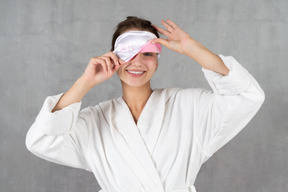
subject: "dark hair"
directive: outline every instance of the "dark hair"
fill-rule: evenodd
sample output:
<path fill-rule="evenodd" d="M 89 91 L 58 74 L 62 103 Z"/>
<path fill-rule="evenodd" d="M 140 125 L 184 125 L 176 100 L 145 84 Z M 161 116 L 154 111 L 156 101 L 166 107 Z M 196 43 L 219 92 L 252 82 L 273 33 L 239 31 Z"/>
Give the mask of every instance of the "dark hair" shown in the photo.
<path fill-rule="evenodd" d="M 114 45 L 117 38 L 124 32 L 130 29 L 136 28 L 137 29 L 143 31 L 148 31 L 154 33 L 159 39 L 159 35 L 157 31 L 152 25 L 150 21 L 138 17 L 132 16 L 127 16 L 126 20 L 123 21 L 119 23 L 118 24 L 115 31 L 113 35 L 112 42 L 112 46 L 111 51 L 115 50 L 114 49 Z"/>

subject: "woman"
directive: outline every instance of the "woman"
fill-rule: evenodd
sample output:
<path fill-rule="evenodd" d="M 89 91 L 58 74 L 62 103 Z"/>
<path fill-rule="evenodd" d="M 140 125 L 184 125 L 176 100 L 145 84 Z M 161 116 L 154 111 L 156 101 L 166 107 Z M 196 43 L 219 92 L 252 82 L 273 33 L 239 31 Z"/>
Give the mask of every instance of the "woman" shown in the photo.
<path fill-rule="evenodd" d="M 84 73 L 66 93 L 47 97 L 39 114 L 27 134 L 26 145 L 31 152 L 42 158 L 56 163 L 87 170 L 93 172 L 103 192 L 157 192 L 177 192 L 196 191 L 194 185 L 197 173 L 203 163 L 244 128 L 257 112 L 264 101 L 264 92 L 249 72 L 232 57 L 217 56 L 191 37 L 171 20 L 161 21 L 166 30 L 153 25 L 149 21 L 135 17 L 128 17 L 125 21 L 119 23 L 113 36 L 111 52 L 91 59 Z M 179 88 L 151 89 L 150 80 L 157 69 L 161 48 L 160 44 L 179 53 L 186 55 L 199 63 L 212 90 L 197 88 L 183 89 Z M 118 98 L 103 102 L 95 106 L 86 108 L 80 111 L 81 101 L 83 97 L 90 89 L 113 76 L 116 72 L 121 81 L 123 96 Z M 169 38 L 160 39 L 157 31 Z"/>

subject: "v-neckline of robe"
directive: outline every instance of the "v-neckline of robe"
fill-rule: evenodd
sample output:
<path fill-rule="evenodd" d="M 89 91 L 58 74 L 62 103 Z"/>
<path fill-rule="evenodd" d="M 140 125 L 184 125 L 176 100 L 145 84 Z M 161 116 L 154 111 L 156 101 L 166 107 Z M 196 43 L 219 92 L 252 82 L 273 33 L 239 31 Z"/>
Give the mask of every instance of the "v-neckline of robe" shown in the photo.
<path fill-rule="evenodd" d="M 152 155 L 160 134 L 161 132 L 162 122 L 164 114 L 166 101 L 165 94 L 162 89 L 155 89 L 151 94 L 146 103 L 138 119 L 137 126 L 134 120 L 131 112 L 128 106 L 121 96 L 116 101 L 122 106 L 115 108 L 114 114 L 118 114 L 113 119 L 113 124 L 116 129 L 127 139 L 132 142 L 133 139 L 135 142 L 135 134 L 138 138 L 142 140 L 150 154 Z M 130 140 L 127 138 L 131 138 L 132 140 Z"/>
<path fill-rule="evenodd" d="M 153 152 L 160 134 L 162 125 L 162 121 L 165 107 L 165 100 L 161 92 L 157 89 L 152 92 L 147 101 L 139 117 L 137 125 L 134 120 L 131 112 L 128 106 L 121 96 L 117 100 L 122 107 L 113 107 L 113 111 L 111 121 L 111 132 L 119 150 L 137 176 L 147 189 L 147 191 L 155 190 L 160 192 L 164 192 L 163 185 L 158 172 L 155 164 L 153 160 Z M 155 113 L 152 118 L 149 111 L 155 102 L 155 109 L 153 109 L 153 113 Z M 144 141 L 142 133 L 146 136 L 146 130 L 150 131 L 147 136 L 146 139 L 147 142 Z"/>
<path fill-rule="evenodd" d="M 137 124 L 135 121 L 132 114 L 131 110 L 130 110 L 128 105 L 123 98 L 123 96 L 119 97 L 119 99 L 122 104 L 126 109 L 128 112 L 129 110 L 129 116 L 133 121 L 136 127 L 139 128 L 139 123 L 141 126 L 141 119 L 143 118 L 141 118 L 147 109 L 150 104 L 152 99 L 156 93 L 157 92 L 156 88 L 155 90 L 152 90 L 152 92 L 149 97 L 142 111 L 141 112 L 139 118 L 138 116 Z"/>

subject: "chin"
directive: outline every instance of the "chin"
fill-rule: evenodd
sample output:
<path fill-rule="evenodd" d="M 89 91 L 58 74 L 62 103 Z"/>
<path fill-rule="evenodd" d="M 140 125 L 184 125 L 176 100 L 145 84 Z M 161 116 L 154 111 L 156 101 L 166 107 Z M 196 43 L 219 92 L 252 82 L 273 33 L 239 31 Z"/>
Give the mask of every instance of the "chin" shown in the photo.
<path fill-rule="evenodd" d="M 135 88 L 143 87 L 146 83 L 125 83 L 127 86 Z"/>
<path fill-rule="evenodd" d="M 125 85 L 127 87 L 139 88 L 144 86 L 148 84 L 149 84 L 149 80 L 148 82 L 137 82 L 125 81 L 121 80 L 122 85 Z"/>

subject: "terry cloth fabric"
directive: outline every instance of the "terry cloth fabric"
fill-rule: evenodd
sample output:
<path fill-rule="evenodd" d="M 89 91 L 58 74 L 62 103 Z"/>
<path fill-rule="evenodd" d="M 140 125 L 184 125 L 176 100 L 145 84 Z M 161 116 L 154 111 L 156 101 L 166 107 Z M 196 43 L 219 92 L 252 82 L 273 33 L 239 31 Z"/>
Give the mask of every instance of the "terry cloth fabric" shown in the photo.
<path fill-rule="evenodd" d="M 104 101 L 94 106 L 90 106 L 80 110 L 82 101 L 71 104 L 58 111 L 51 112 L 64 93 L 48 96 L 44 102 L 42 108 L 26 136 L 26 145 L 29 151 L 41 158 L 56 163 L 93 172 L 101 188 L 100 192 L 196 192 L 194 185 L 197 175 L 203 163 L 207 161 L 212 155 L 232 139 L 248 124 L 260 108 L 265 98 L 264 92 L 256 80 L 234 57 L 219 55 L 230 71 L 228 75 L 224 76 L 216 72 L 202 67 L 203 72 L 211 88 L 207 89 L 201 88 L 166 88 L 153 90 L 137 122 L 135 122 L 126 102 L 120 97 Z"/>

